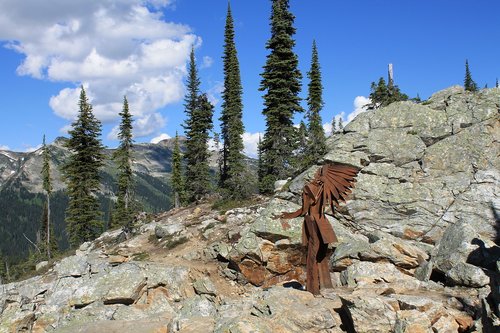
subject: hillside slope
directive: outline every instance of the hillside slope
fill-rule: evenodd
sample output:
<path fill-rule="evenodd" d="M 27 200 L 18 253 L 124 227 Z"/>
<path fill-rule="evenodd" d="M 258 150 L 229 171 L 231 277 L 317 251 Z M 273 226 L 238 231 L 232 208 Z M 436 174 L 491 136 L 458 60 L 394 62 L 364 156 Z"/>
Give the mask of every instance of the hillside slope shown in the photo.
<path fill-rule="evenodd" d="M 46 272 L 28 280 L 0 286 L 0 332 L 22 331 L 45 332 L 322 332 L 496 332 L 500 328 L 499 277 L 500 272 L 499 215 L 500 89 L 490 89 L 471 94 L 456 86 L 435 94 L 423 105 L 404 102 L 360 115 L 340 134 L 328 139 L 330 150 L 324 161 L 355 165 L 361 169 L 353 195 L 341 209 L 328 216 L 340 240 L 331 246 L 330 270 L 334 288 L 322 290 L 318 298 L 302 290 L 305 280 L 305 252 L 301 244 L 301 217 L 288 221 L 291 227 L 285 231 L 276 214 L 297 210 L 301 187 L 319 166 L 314 166 L 288 183 L 272 198 L 259 197 L 250 205 L 225 212 L 214 210 L 207 204 L 157 214 L 152 222 L 144 221 L 136 236 L 123 242 L 119 231 L 105 233 L 95 242 L 83 244 L 75 254 L 45 268 Z"/>

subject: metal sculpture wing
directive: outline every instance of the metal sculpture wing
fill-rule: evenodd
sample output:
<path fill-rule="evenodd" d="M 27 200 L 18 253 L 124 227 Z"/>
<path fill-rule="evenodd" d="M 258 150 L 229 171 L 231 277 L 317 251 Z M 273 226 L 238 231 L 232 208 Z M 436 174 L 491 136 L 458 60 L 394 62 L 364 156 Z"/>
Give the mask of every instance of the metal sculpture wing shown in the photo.
<path fill-rule="evenodd" d="M 306 261 L 307 278 L 306 289 L 314 294 L 319 294 L 320 287 L 329 289 L 332 285 L 328 268 L 328 243 L 336 242 L 337 238 L 333 229 L 330 223 L 324 214 L 325 208 L 330 205 L 333 213 L 334 206 L 338 208 L 340 202 L 345 202 L 355 183 L 355 178 L 359 172 L 358 168 L 352 166 L 340 164 L 326 164 L 319 169 L 312 180 L 304 186 L 302 197 L 302 207 L 296 211 L 291 213 L 283 213 L 279 216 L 284 219 L 289 219 L 304 215 L 304 220 L 302 231 L 303 245 L 307 246 L 307 257 Z"/>

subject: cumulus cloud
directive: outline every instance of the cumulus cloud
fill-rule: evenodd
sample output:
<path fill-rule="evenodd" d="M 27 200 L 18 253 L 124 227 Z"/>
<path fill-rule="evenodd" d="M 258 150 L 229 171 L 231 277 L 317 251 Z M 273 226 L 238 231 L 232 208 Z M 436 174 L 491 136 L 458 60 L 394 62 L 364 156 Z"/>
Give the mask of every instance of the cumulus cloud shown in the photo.
<path fill-rule="evenodd" d="M 323 129 L 325 133 L 326 136 L 330 136 L 332 133 L 332 123 L 324 123 L 323 125 Z"/>
<path fill-rule="evenodd" d="M 245 132 L 243 135 L 244 151 L 245 155 L 249 156 L 254 158 L 257 157 L 258 151 L 258 147 L 259 137 L 262 138 L 264 134 L 259 132 L 255 133 Z"/>
<path fill-rule="evenodd" d="M 217 81 L 212 87 L 208 89 L 206 93 L 208 99 L 213 106 L 216 106 L 220 102 L 221 94 L 224 90 L 224 86 L 223 82 L 222 82 Z"/>
<path fill-rule="evenodd" d="M 344 122 L 344 125 L 350 122 L 351 121 L 359 114 L 367 111 L 366 105 L 370 103 L 371 103 L 371 101 L 368 97 L 362 96 L 357 96 L 354 100 L 353 104 L 354 108 L 354 110 L 347 116 L 347 120 L 343 118 Z"/>
<path fill-rule="evenodd" d="M 182 99 L 184 90 L 182 81 L 186 73 L 186 64 L 192 46 L 197 47 L 201 44 L 201 38 L 192 33 L 190 27 L 178 23 L 168 22 L 161 9 L 173 5 L 174 0 L 124 0 L 119 2 L 112 0 L 91 1 L 79 0 L 54 0 L 48 5 L 37 0 L 3 0 L 0 4 L 0 40 L 5 41 L 3 45 L 25 56 L 16 73 L 39 79 L 69 83 L 69 87 L 63 89 L 49 100 L 49 104 L 55 114 L 69 121 L 75 119 L 78 109 L 79 85 L 84 86 L 96 116 L 105 123 L 117 122 L 124 94 L 128 98 L 130 110 L 140 127 L 134 134 L 138 137 L 152 134 L 165 122 L 162 116 L 157 112 L 159 108 Z M 213 61 L 209 56 L 202 61 L 206 65 Z"/>
<path fill-rule="evenodd" d="M 168 134 L 164 133 L 161 133 L 161 134 L 157 136 L 152 139 L 151 139 L 150 143 L 156 144 L 164 140 L 170 139 L 171 138 Z"/>
<path fill-rule="evenodd" d="M 10 147 L 5 145 L 0 145 L 0 150 L 10 150 Z"/>

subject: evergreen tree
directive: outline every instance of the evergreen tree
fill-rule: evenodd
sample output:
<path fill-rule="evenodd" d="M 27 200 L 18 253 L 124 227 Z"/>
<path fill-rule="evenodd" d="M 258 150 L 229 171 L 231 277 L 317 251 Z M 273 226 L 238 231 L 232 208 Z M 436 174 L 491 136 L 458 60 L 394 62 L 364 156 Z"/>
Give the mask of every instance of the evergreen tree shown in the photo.
<path fill-rule="evenodd" d="M 242 136 L 244 132 L 244 128 L 242 120 L 242 88 L 240 74 L 239 64 L 236 47 L 234 41 L 234 27 L 233 20 L 229 3 L 228 4 L 225 31 L 224 53 L 223 57 L 224 73 L 224 90 L 222 94 L 223 101 L 222 106 L 221 122 L 222 150 L 222 162 L 220 178 L 220 185 L 223 190 L 222 193 L 224 198 L 240 199 L 251 195 L 246 189 L 246 181 L 244 176 L 245 170 L 243 150 L 244 148 Z"/>
<path fill-rule="evenodd" d="M 208 100 L 206 94 L 203 94 L 197 98 L 194 110 L 191 114 L 191 118 L 187 122 L 185 126 L 186 134 L 186 150 L 185 154 L 186 164 L 186 186 L 187 198 L 190 202 L 200 200 L 204 196 L 210 192 L 210 175 L 209 160 L 210 154 L 208 148 L 209 134 L 212 127 L 213 106 Z"/>
<path fill-rule="evenodd" d="M 338 131 L 341 132 L 342 132 L 344 127 L 342 118 L 340 115 L 338 123 Z"/>
<path fill-rule="evenodd" d="M 262 157 L 262 152 L 261 145 L 262 147 L 262 142 L 260 134 L 259 135 L 257 147 L 257 155 L 258 161 L 257 174 L 259 186 L 259 191 L 263 192 L 263 189 L 260 188 L 261 184 L 263 184 L 263 177 L 265 176 L 265 172 Z"/>
<path fill-rule="evenodd" d="M 310 81 L 308 85 L 308 95 L 307 99 L 308 109 L 307 116 L 309 121 L 308 126 L 308 139 L 309 141 L 307 151 L 309 162 L 315 162 L 326 153 L 325 135 L 322 123 L 322 119 L 320 113 L 324 104 L 322 96 L 323 88 L 321 77 L 321 73 L 317 49 L 315 40 L 313 41 L 312 50 L 312 58 L 310 71 L 308 73 L 308 77 Z"/>
<path fill-rule="evenodd" d="M 330 135 L 332 135 L 337 132 L 337 125 L 335 115 L 332 119 L 331 127 L 331 131 Z"/>
<path fill-rule="evenodd" d="M 110 225 L 110 227 L 122 226 L 127 233 L 131 231 L 133 219 L 135 214 L 133 204 L 133 173 L 131 164 L 132 162 L 133 133 L 132 116 L 129 110 L 128 100 L 124 97 L 122 112 L 120 113 L 121 119 L 118 136 L 120 144 L 113 154 L 113 159 L 117 165 L 118 173 L 118 187 L 117 200 L 112 221 L 114 225 Z"/>
<path fill-rule="evenodd" d="M 53 188 L 50 173 L 50 153 L 45 140 L 45 135 L 43 136 L 42 151 L 42 158 L 43 158 L 41 175 L 42 175 L 43 182 L 42 186 L 45 192 L 46 196 L 46 201 L 42 215 L 41 228 L 40 232 L 41 240 L 40 244 L 43 249 L 48 259 L 50 260 L 54 251 L 57 251 L 57 242 L 55 241 L 55 237 L 53 237 L 53 231 L 51 219 L 50 203 L 51 195 Z"/>
<path fill-rule="evenodd" d="M 82 86 L 79 101 L 79 111 L 77 120 L 72 124 L 72 128 L 69 132 L 71 138 L 64 144 L 72 153 L 67 162 L 63 165 L 62 170 L 67 186 L 69 201 L 66 213 L 66 221 L 70 244 L 73 248 L 83 242 L 95 239 L 102 232 L 103 223 L 99 209 L 99 203 L 96 194 L 100 184 L 99 170 L 103 164 L 103 147 L 99 138 L 101 131 L 101 123 L 94 117 L 91 105 L 88 101 L 84 88 Z"/>
<path fill-rule="evenodd" d="M 497 77 L 496 80 L 495 87 L 498 88 L 499 86 L 499 82 Z"/>
<path fill-rule="evenodd" d="M 301 88 L 301 74 L 298 68 L 298 59 L 293 50 L 295 43 L 293 36 L 295 32 L 293 25 L 295 16 L 289 11 L 289 0 L 273 0 L 272 5 L 271 24 L 271 38 L 267 41 L 266 48 L 271 51 L 267 58 L 259 90 L 264 91 L 264 108 L 263 113 L 266 118 L 266 130 L 261 146 L 262 161 L 264 174 L 261 180 L 260 189 L 264 192 L 269 193 L 273 191 L 274 182 L 279 179 L 286 179 L 293 171 L 293 153 L 295 149 L 293 119 L 294 113 L 303 111 L 300 105 L 299 93 Z"/>
<path fill-rule="evenodd" d="M 179 208 L 184 201 L 185 186 L 184 181 L 182 174 L 182 158 L 180 149 L 179 144 L 179 139 L 177 131 L 174 142 L 174 146 L 172 156 L 172 187 L 174 194 L 174 207 Z"/>
<path fill-rule="evenodd" d="M 392 83 L 388 85 L 382 76 L 376 85 L 375 81 L 371 83 L 371 92 L 369 96 L 371 101 L 371 103 L 367 105 L 367 109 L 371 110 L 387 106 L 394 102 L 408 100 L 408 96 L 400 91 L 399 87 Z"/>
<path fill-rule="evenodd" d="M 308 151 L 310 147 L 309 144 L 310 137 L 309 139 L 307 127 L 303 120 L 301 121 L 297 130 L 296 131 L 297 142 L 296 144 L 297 150 L 296 148 L 295 154 L 296 158 L 294 163 L 295 163 L 296 168 L 300 170 L 306 167 L 314 161 L 311 155 L 309 155 Z"/>
<path fill-rule="evenodd" d="M 465 70 L 464 87 L 466 91 L 475 92 L 478 90 L 477 84 L 474 81 L 471 76 L 470 70 L 469 67 L 468 60 L 466 60 L 465 65 Z"/>

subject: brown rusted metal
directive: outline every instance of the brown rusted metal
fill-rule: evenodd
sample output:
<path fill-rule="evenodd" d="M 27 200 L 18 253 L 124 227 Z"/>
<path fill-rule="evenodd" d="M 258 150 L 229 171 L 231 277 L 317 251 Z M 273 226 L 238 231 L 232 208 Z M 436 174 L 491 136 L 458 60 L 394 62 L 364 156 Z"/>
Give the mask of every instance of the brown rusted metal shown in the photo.
<path fill-rule="evenodd" d="M 304 220 L 302 228 L 302 244 L 307 247 L 306 272 L 307 271 L 306 289 L 314 294 L 319 294 L 320 288 L 331 288 L 332 286 L 328 265 L 328 244 L 337 241 L 336 235 L 330 223 L 325 216 L 325 208 L 330 205 L 333 213 L 335 205 L 338 209 L 340 202 L 344 202 L 354 186 L 356 177 L 359 171 L 356 167 L 339 164 L 326 164 L 319 169 L 312 180 L 304 186 L 302 197 L 302 207 L 296 211 L 291 213 L 282 213 L 279 217 L 283 219 L 289 219 L 304 216 Z M 285 221 L 281 224 L 286 228 L 288 225 Z"/>

